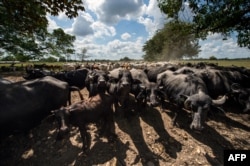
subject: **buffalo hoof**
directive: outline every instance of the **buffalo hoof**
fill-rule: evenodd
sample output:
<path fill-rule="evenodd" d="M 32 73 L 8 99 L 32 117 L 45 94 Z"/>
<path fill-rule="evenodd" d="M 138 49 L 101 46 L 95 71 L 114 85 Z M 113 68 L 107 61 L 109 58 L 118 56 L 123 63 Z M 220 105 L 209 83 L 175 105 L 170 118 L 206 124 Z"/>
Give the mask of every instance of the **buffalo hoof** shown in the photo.
<path fill-rule="evenodd" d="M 90 149 L 86 146 L 83 145 L 82 150 L 83 153 L 81 154 L 86 155 L 89 153 Z"/>
<path fill-rule="evenodd" d="M 118 136 L 116 134 L 112 133 L 108 138 L 108 142 L 111 143 L 113 143 L 117 140 Z"/>

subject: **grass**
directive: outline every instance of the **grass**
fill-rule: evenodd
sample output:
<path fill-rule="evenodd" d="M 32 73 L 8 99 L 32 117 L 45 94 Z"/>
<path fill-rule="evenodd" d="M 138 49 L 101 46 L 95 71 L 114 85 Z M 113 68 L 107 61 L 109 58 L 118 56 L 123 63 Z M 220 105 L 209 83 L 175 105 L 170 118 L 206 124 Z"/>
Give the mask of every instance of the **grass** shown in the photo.
<path fill-rule="evenodd" d="M 190 63 L 195 64 L 200 62 L 213 63 L 218 64 L 220 66 L 233 66 L 244 67 L 250 69 L 250 59 L 228 59 L 226 60 L 189 60 L 175 61 L 173 62 L 182 63 Z M 30 62 L 23 62 L 15 64 L 16 67 L 21 67 L 22 65 L 25 66 L 29 64 L 41 64 L 46 63 L 48 65 L 62 65 L 66 62 L 34 62 L 36 63 Z M 0 69 L 1 67 L 2 66 L 10 66 L 10 64 L 8 64 L 0 63 Z"/>

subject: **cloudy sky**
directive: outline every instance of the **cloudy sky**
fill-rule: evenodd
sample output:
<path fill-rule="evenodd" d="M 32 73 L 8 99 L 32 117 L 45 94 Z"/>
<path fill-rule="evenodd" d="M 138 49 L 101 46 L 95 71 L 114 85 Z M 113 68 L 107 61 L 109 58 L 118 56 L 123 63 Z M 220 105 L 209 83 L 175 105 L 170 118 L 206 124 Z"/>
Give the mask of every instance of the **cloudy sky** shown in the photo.
<path fill-rule="evenodd" d="M 151 38 L 158 29 L 162 28 L 164 24 L 168 21 L 167 16 L 161 13 L 157 5 L 157 0 L 88 0 L 84 0 L 85 12 L 80 12 L 78 17 L 73 19 L 68 19 L 63 13 L 56 17 L 48 16 L 49 22 L 49 29 L 50 31 L 57 28 L 62 28 L 67 33 L 76 36 L 76 40 L 74 44 L 75 48 L 79 53 L 82 48 L 87 48 L 87 55 L 91 57 L 88 59 L 105 59 L 118 60 L 125 57 L 128 57 L 132 59 L 142 59 L 143 52 L 142 48 L 145 42 Z M 238 48 L 235 38 L 228 38 L 228 40 L 222 40 L 222 36 L 218 34 L 211 34 L 206 41 L 200 41 L 201 51 L 198 57 L 206 58 L 213 56 L 220 58 L 250 57 L 250 50 L 245 48 Z"/>

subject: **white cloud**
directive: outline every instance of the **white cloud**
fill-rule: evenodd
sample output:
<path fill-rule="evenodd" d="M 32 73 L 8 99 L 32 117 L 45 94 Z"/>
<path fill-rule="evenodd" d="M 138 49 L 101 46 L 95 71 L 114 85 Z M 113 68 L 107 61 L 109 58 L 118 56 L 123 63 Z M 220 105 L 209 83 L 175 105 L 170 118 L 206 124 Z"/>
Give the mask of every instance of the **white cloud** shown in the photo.
<path fill-rule="evenodd" d="M 129 20 L 132 19 L 136 19 L 139 15 L 142 10 L 143 4 L 144 6 L 143 0 L 103 0 L 99 2 L 92 2 L 89 0 L 87 0 L 86 3 L 88 8 L 95 13 L 98 19 L 102 22 L 106 24 L 114 24 L 121 20 L 121 19 L 125 19 Z"/>
<path fill-rule="evenodd" d="M 60 20 L 63 20 L 70 19 L 66 16 L 65 12 L 60 12 L 57 18 Z"/>
<path fill-rule="evenodd" d="M 141 16 L 141 17 L 138 18 L 138 22 L 144 25 L 146 30 L 149 34 L 149 37 L 152 37 L 158 28 L 156 26 L 152 19 L 148 18 L 145 18 Z"/>
<path fill-rule="evenodd" d="M 86 36 L 94 33 L 94 32 L 90 25 L 94 22 L 94 21 L 91 16 L 91 15 L 87 13 L 83 13 L 80 15 L 75 19 L 73 24 L 72 25 L 72 33 L 77 36 Z"/>
<path fill-rule="evenodd" d="M 108 48 L 109 52 L 112 52 L 111 56 L 114 58 L 116 58 L 120 59 L 126 56 L 127 57 L 129 57 L 133 59 L 141 59 L 142 51 L 142 46 L 143 44 L 141 38 L 137 38 L 137 40 L 135 42 L 127 41 L 114 40 L 108 43 Z"/>
<path fill-rule="evenodd" d="M 112 40 L 105 44 L 96 44 L 92 42 L 91 43 L 91 39 L 86 39 L 85 37 L 83 38 L 82 38 L 75 43 L 76 44 L 76 48 L 80 49 L 81 48 L 86 48 L 87 50 L 87 55 L 91 57 L 88 59 L 109 59 L 111 60 L 124 58 L 126 56 L 133 59 L 141 59 L 142 53 L 141 48 L 142 50 L 143 41 L 141 37 L 137 38 L 135 42 L 127 41 L 123 41 L 116 39 Z"/>
<path fill-rule="evenodd" d="M 209 58 L 210 56 L 214 56 L 218 58 L 245 58 L 250 57 L 250 50 L 246 48 L 242 48 L 237 45 L 236 39 L 234 39 L 230 37 L 229 36 L 227 40 L 223 40 L 224 37 L 220 34 L 217 33 L 213 34 L 208 35 L 207 40 L 204 41 L 200 41 L 201 49 L 201 53 L 200 51 L 199 57 L 205 58 Z"/>
<path fill-rule="evenodd" d="M 101 38 L 109 36 L 113 36 L 116 35 L 116 31 L 114 27 L 106 25 L 99 21 L 95 21 L 91 15 L 87 13 L 83 13 L 75 19 L 74 20 L 74 21 L 71 28 L 66 30 L 67 33 L 70 33 L 79 37 L 82 36 L 86 36 L 90 35 L 93 37 L 97 38 Z"/>
<path fill-rule="evenodd" d="M 108 26 L 102 23 L 102 22 L 97 21 L 95 22 L 91 25 L 91 26 L 94 32 L 94 36 L 97 38 L 101 38 L 107 36 L 114 36 L 116 35 L 116 31 L 114 27 L 112 26 Z"/>
<path fill-rule="evenodd" d="M 48 24 L 48 28 L 47 28 L 49 32 L 53 32 L 54 29 L 60 28 L 54 20 L 53 20 L 48 16 L 47 15 Z"/>
<path fill-rule="evenodd" d="M 128 33 L 123 33 L 121 36 L 121 37 L 123 40 L 127 40 L 127 39 L 131 38 L 131 35 Z"/>
<path fill-rule="evenodd" d="M 158 6 L 158 4 L 157 0 L 149 0 L 149 3 L 147 7 L 145 4 L 143 8 L 144 12 L 145 13 L 138 18 L 138 23 L 140 23 L 144 25 L 146 30 L 149 34 L 149 38 L 151 38 L 159 28 L 160 30 L 168 20 L 165 14 L 163 14 L 160 10 Z"/>

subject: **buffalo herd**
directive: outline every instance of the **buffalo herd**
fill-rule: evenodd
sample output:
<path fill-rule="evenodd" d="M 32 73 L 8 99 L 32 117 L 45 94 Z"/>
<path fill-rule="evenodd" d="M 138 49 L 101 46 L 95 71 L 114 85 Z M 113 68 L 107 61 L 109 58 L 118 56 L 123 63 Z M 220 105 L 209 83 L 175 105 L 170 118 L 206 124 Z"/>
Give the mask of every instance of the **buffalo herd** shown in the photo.
<path fill-rule="evenodd" d="M 239 113 L 248 113 L 250 109 L 250 70 L 246 68 L 233 66 L 228 67 L 224 67 L 213 64 L 202 63 L 192 64 L 177 64 L 167 63 L 156 63 L 141 65 L 131 63 L 124 66 L 119 66 L 105 70 L 101 67 L 83 67 L 73 70 L 56 72 L 33 68 L 26 69 L 26 73 L 23 77 L 26 81 L 16 82 L 12 82 L 0 77 L 0 125 L 1 135 L 7 135 L 19 132 L 27 131 L 40 123 L 46 116 L 53 115 L 58 120 L 58 139 L 62 138 L 65 134 L 69 132 L 69 124 L 79 127 L 83 143 L 83 151 L 86 151 L 90 145 L 90 135 L 87 131 L 86 126 L 90 123 L 96 123 L 100 128 L 100 134 L 107 133 L 108 140 L 113 141 L 116 135 L 111 129 L 114 124 L 113 113 L 122 113 L 125 118 L 129 118 L 130 112 L 135 110 L 142 111 L 149 107 L 158 107 L 163 110 L 165 109 L 164 105 L 172 103 L 177 107 L 170 111 L 174 111 L 173 126 L 178 121 L 178 117 L 183 109 L 190 110 L 191 114 L 191 121 L 189 125 L 191 129 L 198 131 L 204 130 L 207 114 L 216 110 L 220 110 L 226 112 L 224 105 L 229 102 L 237 105 Z M 70 99 L 70 92 L 73 90 L 78 90 L 81 101 L 71 104 Z M 89 93 L 89 97 L 84 100 L 80 92 L 85 87 Z M 131 108 L 130 95 L 134 98 L 137 108 Z"/>

